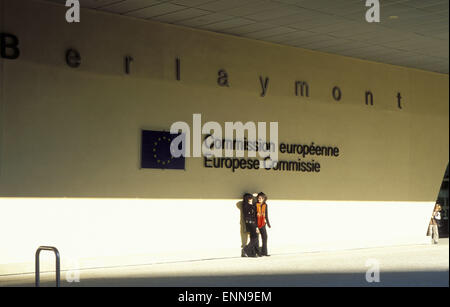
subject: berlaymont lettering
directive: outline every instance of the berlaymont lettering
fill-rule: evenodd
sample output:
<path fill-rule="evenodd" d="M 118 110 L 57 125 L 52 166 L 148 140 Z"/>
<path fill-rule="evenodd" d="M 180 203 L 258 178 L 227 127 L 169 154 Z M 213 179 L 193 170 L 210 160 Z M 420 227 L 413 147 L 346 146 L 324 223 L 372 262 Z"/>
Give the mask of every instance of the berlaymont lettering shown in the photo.
<path fill-rule="evenodd" d="M 8 33 L 0 33 L 0 52 L 1 57 L 10 60 L 18 59 L 20 55 L 19 39 L 16 35 Z M 310 96 L 310 86 L 307 81 L 294 80 L 293 83 L 293 95 L 309 98 Z M 69 67 L 74 68 L 78 68 L 82 62 L 82 58 L 79 52 L 76 49 L 70 48 L 66 52 L 66 62 Z M 220 69 L 217 74 L 217 85 L 224 87 L 230 87 L 230 76 L 225 69 Z M 263 97 L 267 95 L 269 87 L 269 77 L 258 76 L 261 89 L 260 96 Z M 116 63 L 117 64 L 125 63 L 123 73 L 128 75 L 131 74 L 131 70 L 130 66 L 132 61 L 137 61 L 138 59 L 128 55 L 123 58 L 122 62 Z M 330 94 L 337 103 L 343 98 L 343 93 L 339 86 L 335 85 L 330 91 Z M 179 57 L 174 60 L 174 79 L 181 81 L 181 61 Z M 370 90 L 365 90 L 363 96 L 363 100 L 366 105 L 374 106 L 374 93 Z M 402 95 L 398 91 L 393 99 L 398 109 L 402 109 Z M 59 56 L 55 54 L 54 56 Z"/>

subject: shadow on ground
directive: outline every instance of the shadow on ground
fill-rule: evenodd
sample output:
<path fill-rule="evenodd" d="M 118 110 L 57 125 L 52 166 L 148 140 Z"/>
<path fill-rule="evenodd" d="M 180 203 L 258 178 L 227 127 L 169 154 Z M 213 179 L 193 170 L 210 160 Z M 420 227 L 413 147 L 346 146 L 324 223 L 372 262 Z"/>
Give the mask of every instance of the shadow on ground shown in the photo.
<path fill-rule="evenodd" d="M 362 287 L 401 287 L 406 286 L 419 287 L 434 287 L 438 286 L 449 287 L 449 271 L 421 271 L 419 272 L 380 272 L 380 282 L 374 282 L 370 283 L 366 281 L 365 273 L 322 273 L 300 274 L 253 275 L 204 276 L 187 276 L 169 277 L 165 276 L 145 277 L 129 277 L 101 278 L 81 279 L 79 283 L 69 283 L 63 280 L 61 285 L 65 287 L 70 287 L 74 286 L 83 287 L 113 287 L 117 286 L 126 287 Z M 42 283 L 42 286 L 54 286 L 54 282 L 48 282 Z"/>

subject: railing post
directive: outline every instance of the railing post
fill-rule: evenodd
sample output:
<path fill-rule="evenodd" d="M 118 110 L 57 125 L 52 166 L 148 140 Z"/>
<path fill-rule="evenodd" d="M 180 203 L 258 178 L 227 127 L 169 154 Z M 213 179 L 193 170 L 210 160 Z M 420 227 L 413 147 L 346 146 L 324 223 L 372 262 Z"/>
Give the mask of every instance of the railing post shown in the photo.
<path fill-rule="evenodd" d="M 40 278 L 40 267 L 39 258 L 41 250 L 46 250 L 53 251 L 55 255 L 56 261 L 55 259 L 56 271 L 56 287 L 60 287 L 60 255 L 58 250 L 56 247 L 48 246 L 40 246 L 37 250 L 35 256 L 35 286 L 39 288 Z"/>

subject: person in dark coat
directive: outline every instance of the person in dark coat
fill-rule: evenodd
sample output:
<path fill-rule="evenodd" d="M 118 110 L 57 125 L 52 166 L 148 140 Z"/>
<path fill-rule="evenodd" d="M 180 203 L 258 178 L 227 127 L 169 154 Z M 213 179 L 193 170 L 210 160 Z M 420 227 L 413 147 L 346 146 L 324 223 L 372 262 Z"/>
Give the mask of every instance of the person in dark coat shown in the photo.
<path fill-rule="evenodd" d="M 258 257 L 258 250 L 259 244 L 257 230 L 256 205 L 255 207 L 253 197 L 250 193 L 246 193 L 243 198 L 243 213 L 246 229 L 250 234 L 250 242 L 243 249 L 244 253 L 241 255 L 244 257 Z"/>

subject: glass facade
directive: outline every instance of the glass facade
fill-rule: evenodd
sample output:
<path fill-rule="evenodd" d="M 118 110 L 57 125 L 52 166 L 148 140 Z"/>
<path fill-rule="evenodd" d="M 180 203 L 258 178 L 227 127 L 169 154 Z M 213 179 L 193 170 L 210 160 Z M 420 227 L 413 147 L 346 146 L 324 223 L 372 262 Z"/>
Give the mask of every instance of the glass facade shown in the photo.
<path fill-rule="evenodd" d="M 449 214 L 449 170 L 448 166 L 447 166 L 441 186 L 437 200 L 442 206 L 441 217 L 442 217 L 441 224 L 439 228 L 439 236 L 442 237 L 449 237 L 449 222 L 448 224 L 449 218 L 448 220 Z"/>

